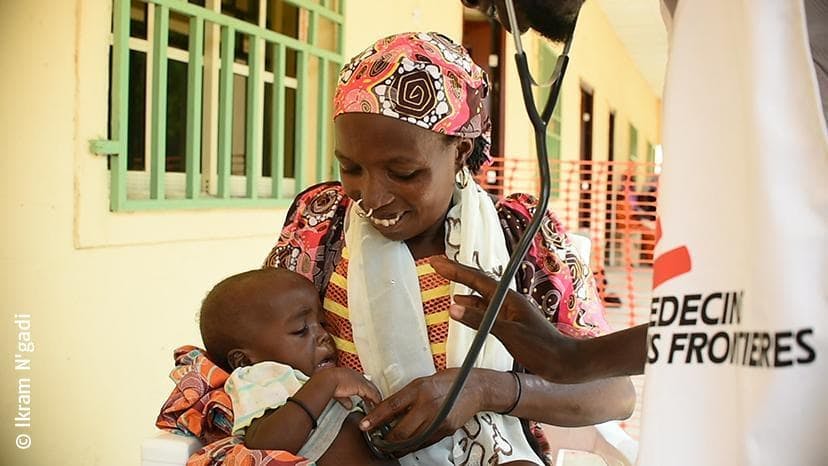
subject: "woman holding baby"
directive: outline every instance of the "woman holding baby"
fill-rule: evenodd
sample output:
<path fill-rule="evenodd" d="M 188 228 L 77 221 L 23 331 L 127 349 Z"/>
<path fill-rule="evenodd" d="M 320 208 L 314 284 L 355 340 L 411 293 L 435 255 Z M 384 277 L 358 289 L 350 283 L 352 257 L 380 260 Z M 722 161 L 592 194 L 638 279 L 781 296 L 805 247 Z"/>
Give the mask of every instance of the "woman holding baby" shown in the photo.
<path fill-rule="evenodd" d="M 471 290 L 439 276 L 429 262 L 444 257 L 498 276 L 536 207 L 533 197 L 518 194 L 495 201 L 475 183 L 474 174 L 488 161 L 490 123 L 485 103 L 488 91 L 488 79 L 463 48 L 441 34 L 405 33 L 382 39 L 353 59 L 341 72 L 334 100 L 335 154 L 341 168 L 341 181 L 316 185 L 296 196 L 276 245 L 265 261 L 265 266 L 287 268 L 311 280 L 320 296 L 325 323 L 337 350 L 336 364 L 367 375 L 385 398 L 360 424 L 367 432 L 392 421 L 393 427 L 385 438 L 392 441 L 410 438 L 427 426 L 441 405 L 475 332 L 448 316 L 452 301 L 462 302 Z M 543 436 L 536 422 L 565 426 L 582 426 L 630 416 L 634 403 L 634 390 L 626 377 L 560 386 L 524 371 L 497 338 L 490 336 L 451 414 L 429 446 L 400 458 L 400 464 L 502 464 L 515 461 L 544 465 Z M 609 331 L 591 272 L 579 258 L 556 217 L 548 214 L 512 285 L 514 290 L 536 304 L 543 317 L 565 334 L 586 339 Z"/>

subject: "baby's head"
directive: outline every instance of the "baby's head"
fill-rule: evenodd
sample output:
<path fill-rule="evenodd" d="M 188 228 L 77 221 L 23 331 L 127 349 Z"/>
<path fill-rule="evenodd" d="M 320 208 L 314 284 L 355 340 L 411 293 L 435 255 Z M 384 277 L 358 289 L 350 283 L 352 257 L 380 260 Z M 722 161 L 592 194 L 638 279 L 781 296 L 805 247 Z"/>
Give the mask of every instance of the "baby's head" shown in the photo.
<path fill-rule="evenodd" d="M 309 376 L 318 369 L 335 365 L 335 348 L 331 337 L 321 324 L 322 310 L 317 291 L 307 279 L 286 269 L 266 268 L 246 272 L 229 277 L 215 286 L 203 301 L 200 313 L 200 329 L 205 347 L 211 360 L 227 371 L 264 361 L 273 361 L 285 364 L 301 371 Z"/>

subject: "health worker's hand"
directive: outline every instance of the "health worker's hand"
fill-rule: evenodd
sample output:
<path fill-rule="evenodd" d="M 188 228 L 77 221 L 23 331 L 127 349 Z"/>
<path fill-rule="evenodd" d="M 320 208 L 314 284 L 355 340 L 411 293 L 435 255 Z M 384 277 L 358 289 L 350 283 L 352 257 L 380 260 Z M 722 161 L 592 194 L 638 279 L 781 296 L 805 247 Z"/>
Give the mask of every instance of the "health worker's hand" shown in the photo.
<path fill-rule="evenodd" d="M 360 422 L 360 430 L 371 431 L 396 419 L 397 423 L 385 437 L 388 442 L 399 442 L 410 438 L 425 430 L 435 417 L 459 371 L 457 368 L 450 368 L 436 374 L 416 379 L 380 403 Z M 460 428 L 478 412 L 484 410 L 485 397 L 483 382 L 478 371 L 473 369 L 450 414 L 437 431 L 422 447 L 432 444 Z"/>
<path fill-rule="evenodd" d="M 530 372 L 552 382 L 565 384 L 580 383 L 612 377 L 643 374 L 647 356 L 647 323 L 594 338 L 578 339 L 565 336 L 545 318 L 537 307 L 522 295 L 509 290 L 493 327 L 492 332 L 506 347 L 516 360 Z M 480 271 L 454 262 L 444 257 L 434 257 L 430 261 L 434 269 L 442 276 L 454 282 L 461 283 L 478 292 L 481 296 L 455 296 L 455 304 L 450 307 L 450 317 L 474 329 L 478 329 L 484 313 L 497 286 L 497 282 Z"/>
<path fill-rule="evenodd" d="M 509 289 L 494 325 L 492 332 L 506 347 L 515 359 L 530 372 L 555 382 L 566 382 L 568 366 L 577 356 L 577 340 L 564 336 L 543 316 L 541 311 L 525 297 Z M 449 308 L 451 318 L 477 330 L 491 299 L 499 283 L 479 270 L 465 266 L 441 256 L 436 256 L 429 260 L 436 272 L 451 281 L 463 284 L 477 292 L 482 296 L 454 296 L 455 303 Z"/>

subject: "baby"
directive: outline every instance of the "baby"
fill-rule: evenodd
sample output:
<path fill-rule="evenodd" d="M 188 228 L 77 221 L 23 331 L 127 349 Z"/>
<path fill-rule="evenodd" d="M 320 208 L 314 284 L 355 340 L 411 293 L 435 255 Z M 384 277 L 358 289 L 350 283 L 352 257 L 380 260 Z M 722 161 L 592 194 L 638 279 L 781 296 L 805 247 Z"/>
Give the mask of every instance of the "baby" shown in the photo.
<path fill-rule="evenodd" d="M 304 456 L 322 466 L 329 464 L 398 464 L 394 461 L 379 460 L 372 455 L 358 425 L 362 415 L 356 412 L 355 396 L 371 403 L 380 403 L 381 396 L 377 388 L 360 374 L 350 369 L 335 366 L 336 350 L 332 339 L 321 323 L 322 308 L 315 287 L 303 277 L 285 269 L 267 268 L 240 273 L 223 280 L 212 289 L 203 302 L 200 314 L 200 328 L 204 344 L 210 359 L 231 374 L 224 388 L 233 401 L 234 420 L 233 435 L 242 435 L 247 448 L 288 451 Z M 345 411 L 332 401 L 339 400 Z"/>

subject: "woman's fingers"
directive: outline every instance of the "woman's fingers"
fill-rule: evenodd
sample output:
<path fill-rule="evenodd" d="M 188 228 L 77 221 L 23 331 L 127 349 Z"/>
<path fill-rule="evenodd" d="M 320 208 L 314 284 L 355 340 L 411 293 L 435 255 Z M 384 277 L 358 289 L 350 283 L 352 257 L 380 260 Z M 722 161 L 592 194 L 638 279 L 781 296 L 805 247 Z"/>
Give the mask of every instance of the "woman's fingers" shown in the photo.
<path fill-rule="evenodd" d="M 409 406 L 413 403 L 415 394 L 414 391 L 404 388 L 393 395 L 377 404 L 370 414 L 366 415 L 360 423 L 360 429 L 364 431 L 370 431 L 375 429 L 379 426 L 389 422 L 408 410 Z"/>

